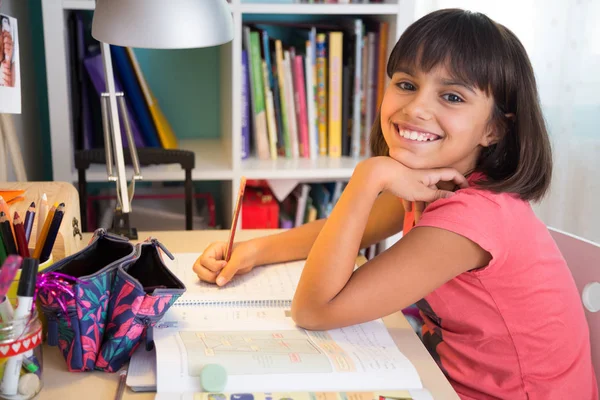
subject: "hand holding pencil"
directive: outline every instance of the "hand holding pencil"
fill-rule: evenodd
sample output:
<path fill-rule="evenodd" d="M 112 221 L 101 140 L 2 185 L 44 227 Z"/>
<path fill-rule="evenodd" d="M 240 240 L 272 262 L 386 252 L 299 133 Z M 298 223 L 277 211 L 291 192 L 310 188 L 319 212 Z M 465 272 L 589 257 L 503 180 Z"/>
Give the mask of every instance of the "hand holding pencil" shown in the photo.
<path fill-rule="evenodd" d="M 234 243 L 235 235 L 244 192 L 246 180 L 242 177 L 233 216 L 231 229 L 229 233 L 229 238 L 227 242 L 214 242 L 208 246 L 194 264 L 193 270 L 201 280 L 212 283 L 217 283 L 220 287 L 226 284 L 237 274 L 243 274 L 249 272 L 255 266 L 254 259 L 254 254 L 252 248 L 243 242 L 239 243 Z"/>

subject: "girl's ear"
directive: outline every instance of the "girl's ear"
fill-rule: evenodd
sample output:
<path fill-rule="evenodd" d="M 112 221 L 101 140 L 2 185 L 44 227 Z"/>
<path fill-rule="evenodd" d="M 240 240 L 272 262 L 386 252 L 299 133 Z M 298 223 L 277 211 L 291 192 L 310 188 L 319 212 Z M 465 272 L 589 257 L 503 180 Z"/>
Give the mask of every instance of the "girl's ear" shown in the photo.
<path fill-rule="evenodd" d="M 504 133 L 496 126 L 493 126 L 495 125 L 491 123 L 482 139 L 481 145 L 484 147 L 488 147 L 493 145 L 500 141 Z"/>
<path fill-rule="evenodd" d="M 516 117 L 514 113 L 504 113 L 505 121 L 496 121 L 496 123 L 489 124 L 488 129 L 482 140 L 481 146 L 488 147 L 497 143 L 500 141 L 507 131 L 509 126 L 515 122 Z"/>

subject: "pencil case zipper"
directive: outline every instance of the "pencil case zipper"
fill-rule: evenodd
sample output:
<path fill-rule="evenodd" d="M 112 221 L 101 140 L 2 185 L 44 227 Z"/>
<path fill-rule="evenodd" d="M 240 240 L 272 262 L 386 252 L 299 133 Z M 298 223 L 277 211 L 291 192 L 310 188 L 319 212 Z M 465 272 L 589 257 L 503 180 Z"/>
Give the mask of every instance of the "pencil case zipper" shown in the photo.
<path fill-rule="evenodd" d="M 144 325 L 146 333 L 145 340 L 145 345 L 147 351 L 152 350 L 153 346 L 153 332 L 154 326 L 161 318 L 162 320 L 163 315 L 158 316 L 138 316 L 134 317 L 134 320 L 143 325 Z"/>

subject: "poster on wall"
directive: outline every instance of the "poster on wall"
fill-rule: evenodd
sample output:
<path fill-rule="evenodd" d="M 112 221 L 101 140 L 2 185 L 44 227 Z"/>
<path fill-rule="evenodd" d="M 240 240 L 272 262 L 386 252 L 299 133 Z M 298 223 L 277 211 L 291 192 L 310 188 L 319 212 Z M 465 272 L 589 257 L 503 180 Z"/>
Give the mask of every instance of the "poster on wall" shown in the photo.
<path fill-rule="evenodd" d="M 17 114 L 21 113 L 21 91 L 19 53 L 18 31 L 17 26 L 17 19 L 4 14 L 0 14 L 0 113 L 10 113 Z"/>

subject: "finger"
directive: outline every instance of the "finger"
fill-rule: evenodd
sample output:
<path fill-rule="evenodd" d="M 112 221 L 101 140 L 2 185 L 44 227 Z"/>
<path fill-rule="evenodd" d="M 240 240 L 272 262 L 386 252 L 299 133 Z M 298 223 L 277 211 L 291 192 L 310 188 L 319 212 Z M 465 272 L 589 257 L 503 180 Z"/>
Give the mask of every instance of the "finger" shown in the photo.
<path fill-rule="evenodd" d="M 218 272 L 223 269 L 226 264 L 226 261 L 217 259 L 211 256 L 206 255 L 202 255 L 197 261 L 198 264 L 207 269 L 214 272 Z"/>
<path fill-rule="evenodd" d="M 205 281 L 211 283 L 215 283 L 218 273 L 209 270 L 201 266 L 197 267 L 199 268 L 194 268 L 194 271 L 200 280 Z"/>
<path fill-rule="evenodd" d="M 237 273 L 239 264 L 230 260 L 225 267 L 221 270 L 216 279 L 217 286 L 222 286 L 228 283 L 234 276 Z"/>
<path fill-rule="evenodd" d="M 426 175 L 426 179 L 423 183 L 428 186 L 435 185 L 441 181 L 451 181 L 462 188 L 470 187 L 467 180 L 464 176 L 454 169 L 450 168 L 444 168 L 440 169 L 432 170 Z"/>
<path fill-rule="evenodd" d="M 449 198 L 455 195 L 455 193 L 454 192 L 438 189 L 432 189 L 428 188 L 427 187 L 426 192 L 423 196 L 422 200 L 429 202 L 432 202 L 436 200 L 445 198 Z"/>
<path fill-rule="evenodd" d="M 425 208 L 425 202 L 421 201 L 416 201 L 414 204 L 414 215 L 415 223 L 418 223 Z"/>
<path fill-rule="evenodd" d="M 402 199 L 402 202 L 405 212 L 410 212 L 412 209 L 412 202 L 404 199 Z"/>

